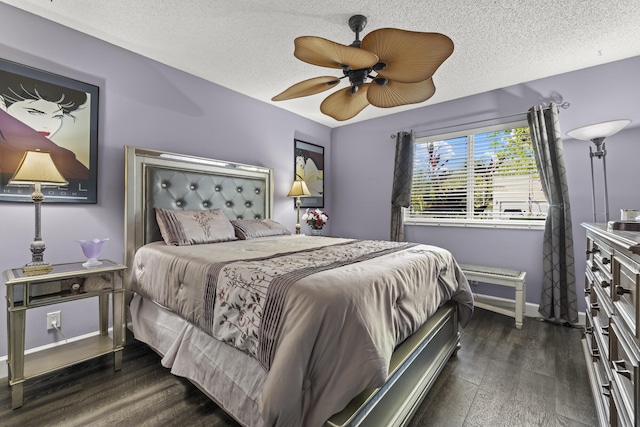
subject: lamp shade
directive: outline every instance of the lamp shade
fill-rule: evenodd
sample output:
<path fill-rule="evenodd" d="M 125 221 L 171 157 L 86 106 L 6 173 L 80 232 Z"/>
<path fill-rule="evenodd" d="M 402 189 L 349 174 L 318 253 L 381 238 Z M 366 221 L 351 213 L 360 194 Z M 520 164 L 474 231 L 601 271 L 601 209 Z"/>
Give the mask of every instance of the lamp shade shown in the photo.
<path fill-rule="evenodd" d="M 577 128 L 567 132 L 567 135 L 576 139 L 590 141 L 599 138 L 605 138 L 615 134 L 628 125 L 632 121 L 627 119 L 623 119 L 619 120 L 616 120 L 598 123 Z"/>
<path fill-rule="evenodd" d="M 22 185 L 39 183 L 42 185 L 65 185 L 69 183 L 61 174 L 56 167 L 51 157 L 49 152 L 45 152 L 38 150 L 27 150 L 24 155 L 16 171 L 9 181 L 8 185 Z"/>
<path fill-rule="evenodd" d="M 290 192 L 288 194 L 289 197 L 306 196 L 312 195 L 308 188 L 305 182 L 306 181 L 299 180 L 295 180 L 292 185 Z"/>

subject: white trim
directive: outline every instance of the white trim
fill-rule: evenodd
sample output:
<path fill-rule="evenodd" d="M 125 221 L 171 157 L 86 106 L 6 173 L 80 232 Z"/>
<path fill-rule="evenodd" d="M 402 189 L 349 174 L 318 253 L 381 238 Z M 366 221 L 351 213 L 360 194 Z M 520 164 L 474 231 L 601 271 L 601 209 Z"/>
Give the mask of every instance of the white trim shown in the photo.
<path fill-rule="evenodd" d="M 65 340 L 63 340 L 37 347 L 31 349 L 25 350 L 25 354 L 29 354 L 34 353 L 67 344 L 67 343 L 72 342 L 83 340 L 83 339 L 99 335 L 99 331 L 95 331 L 87 334 L 78 336 Z M 8 355 L 0 356 L 0 379 L 8 378 L 8 365 L 7 363 Z M 109 328 L 109 332 L 111 332 L 113 328 Z"/>
<path fill-rule="evenodd" d="M 512 220 L 506 221 L 474 220 L 452 219 L 423 219 L 409 218 L 405 217 L 404 223 L 405 225 L 428 226 L 446 226 L 455 227 L 478 228 L 490 228 L 536 230 L 544 230 L 546 221 L 544 220 Z"/>

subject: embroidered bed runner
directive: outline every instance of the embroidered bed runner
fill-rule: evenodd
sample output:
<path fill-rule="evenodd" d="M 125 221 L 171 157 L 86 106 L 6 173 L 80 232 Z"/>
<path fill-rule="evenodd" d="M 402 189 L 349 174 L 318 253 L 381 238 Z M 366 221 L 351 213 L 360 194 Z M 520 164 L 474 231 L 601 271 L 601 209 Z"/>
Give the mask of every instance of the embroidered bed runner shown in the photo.
<path fill-rule="evenodd" d="M 268 370 L 272 362 L 275 344 L 284 303 L 288 290 L 299 280 L 316 273 L 371 259 L 413 247 L 416 243 L 363 240 L 356 240 L 308 250 L 277 254 L 264 258 L 226 262 L 213 264 L 209 269 L 204 295 L 205 300 L 202 319 L 200 327 L 216 338 L 252 355 Z"/>

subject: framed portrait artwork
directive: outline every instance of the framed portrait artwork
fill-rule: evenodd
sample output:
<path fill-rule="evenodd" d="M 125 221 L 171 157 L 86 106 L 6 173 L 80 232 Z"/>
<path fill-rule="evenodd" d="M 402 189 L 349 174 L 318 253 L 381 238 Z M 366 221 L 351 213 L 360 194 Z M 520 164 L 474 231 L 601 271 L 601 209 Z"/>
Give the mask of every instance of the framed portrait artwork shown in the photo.
<path fill-rule="evenodd" d="M 294 139 L 294 169 L 295 173 L 294 180 L 304 180 L 312 196 L 301 197 L 301 208 L 320 208 L 324 207 L 324 147 Z"/>
<path fill-rule="evenodd" d="M 63 187 L 43 187 L 44 203 L 97 203 L 98 102 L 99 90 L 96 86 L 5 60 L 0 58 L 0 201 L 31 202 L 32 188 L 7 185 L 15 172 L 26 150 L 39 150 L 49 152 L 54 163 L 61 174 L 69 183 Z"/>

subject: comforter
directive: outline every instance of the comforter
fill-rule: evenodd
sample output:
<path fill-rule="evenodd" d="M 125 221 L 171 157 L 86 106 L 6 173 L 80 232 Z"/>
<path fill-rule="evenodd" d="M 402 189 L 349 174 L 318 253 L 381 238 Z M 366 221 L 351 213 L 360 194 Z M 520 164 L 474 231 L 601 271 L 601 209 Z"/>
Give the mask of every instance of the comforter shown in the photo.
<path fill-rule="evenodd" d="M 268 372 L 260 393 L 259 405 L 264 425 L 321 425 L 365 388 L 382 386 L 387 376 L 390 358 L 396 346 L 418 329 L 445 301 L 453 300 L 458 303 L 460 323 L 465 325 L 472 312 L 472 298 L 469 286 L 452 255 L 442 248 L 425 245 L 301 236 L 278 236 L 250 240 L 181 247 L 152 243 L 137 251 L 131 276 L 130 289 L 178 314 L 215 337 L 252 355 Z M 286 285 L 284 292 L 276 290 L 284 281 Z M 296 280 L 282 280 L 293 275 Z"/>

